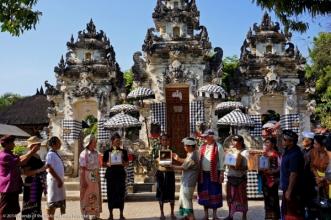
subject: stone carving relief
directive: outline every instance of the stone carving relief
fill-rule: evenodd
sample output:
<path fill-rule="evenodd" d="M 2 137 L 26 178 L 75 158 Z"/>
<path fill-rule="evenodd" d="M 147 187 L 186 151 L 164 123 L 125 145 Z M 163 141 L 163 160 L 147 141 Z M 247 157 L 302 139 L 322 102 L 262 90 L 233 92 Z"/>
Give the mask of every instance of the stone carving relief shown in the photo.
<path fill-rule="evenodd" d="M 100 110 L 102 113 L 106 113 L 107 111 L 107 104 L 109 100 L 111 89 L 112 91 L 112 86 L 110 85 L 102 85 L 104 86 L 100 86 L 97 91 L 98 106 Z"/>
<path fill-rule="evenodd" d="M 141 82 L 146 80 L 147 76 L 146 67 L 146 62 L 142 57 L 142 53 L 138 51 L 139 52 L 135 52 L 133 56 L 134 66 L 133 64 L 132 69 L 131 67 L 134 77 L 134 81 L 141 83 Z"/>
<path fill-rule="evenodd" d="M 46 88 L 46 93 L 44 94 L 51 96 L 59 95 L 60 93 L 61 92 L 57 89 L 46 80 L 44 83 Z"/>
<path fill-rule="evenodd" d="M 85 72 L 81 74 L 80 80 L 76 88 L 73 92 L 73 95 L 77 97 L 83 97 L 87 98 L 95 95 L 95 89 L 92 81 L 88 73 Z"/>
<path fill-rule="evenodd" d="M 171 83 L 178 83 L 185 82 L 189 80 L 190 71 L 189 71 L 186 69 L 184 67 L 178 60 L 174 60 L 169 66 L 164 73 L 165 82 L 168 84 Z"/>
<path fill-rule="evenodd" d="M 297 107 L 296 98 L 296 85 L 292 82 L 287 82 L 286 85 L 287 85 L 287 89 L 284 91 L 284 95 L 286 98 L 286 109 L 288 112 L 289 113 L 296 109 L 296 105 Z"/>
<path fill-rule="evenodd" d="M 280 78 L 276 72 L 275 71 L 275 66 L 268 66 L 267 68 L 269 71 L 264 78 L 263 87 L 263 92 L 266 93 L 273 94 L 273 93 L 282 91 L 286 90 L 286 86 L 282 82 Z"/>
<path fill-rule="evenodd" d="M 261 104 L 261 97 L 263 96 L 262 87 L 262 83 L 260 82 L 255 82 L 253 83 L 252 83 L 250 88 L 251 94 L 251 98 L 252 98 L 250 106 L 250 110 L 254 112 L 254 113 L 258 113 L 261 108 L 260 106 Z"/>

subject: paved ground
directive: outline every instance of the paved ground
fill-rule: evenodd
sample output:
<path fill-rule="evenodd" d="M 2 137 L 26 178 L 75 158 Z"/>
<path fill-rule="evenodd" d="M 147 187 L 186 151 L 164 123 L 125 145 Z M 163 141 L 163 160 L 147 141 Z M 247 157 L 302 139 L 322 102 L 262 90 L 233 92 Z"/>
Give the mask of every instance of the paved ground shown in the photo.
<path fill-rule="evenodd" d="M 125 215 L 126 219 L 141 220 L 159 220 L 159 209 L 157 201 L 144 201 L 140 202 L 134 201 L 136 202 L 127 202 L 125 205 Z M 57 218 L 54 219 L 61 219 L 70 220 L 68 219 L 77 220 L 82 219 L 80 215 L 80 208 L 79 201 L 67 201 L 67 214 L 62 216 L 59 215 L 59 211 L 56 212 Z M 260 220 L 264 219 L 263 201 L 249 201 L 249 206 L 248 219 L 253 220 Z M 203 208 L 196 203 L 198 202 L 194 202 L 194 207 L 195 213 L 197 220 L 202 219 L 203 217 Z M 100 217 L 103 219 L 107 219 L 109 214 L 107 205 L 104 201 L 103 206 L 103 211 Z M 225 207 L 219 210 L 218 214 L 221 219 L 223 219 L 227 216 L 228 210 L 226 204 Z M 165 212 L 167 216 L 167 219 L 169 219 L 170 209 L 167 203 L 165 207 Z M 119 213 L 116 209 L 114 212 L 114 219 L 119 219 Z M 236 214 L 234 219 L 241 219 L 241 213 Z M 43 211 L 45 207 L 45 202 L 43 200 Z M 175 210 L 178 210 L 178 206 L 176 204 Z M 21 219 L 19 215 L 16 219 Z M 211 212 L 210 214 L 210 220 L 211 218 Z"/>

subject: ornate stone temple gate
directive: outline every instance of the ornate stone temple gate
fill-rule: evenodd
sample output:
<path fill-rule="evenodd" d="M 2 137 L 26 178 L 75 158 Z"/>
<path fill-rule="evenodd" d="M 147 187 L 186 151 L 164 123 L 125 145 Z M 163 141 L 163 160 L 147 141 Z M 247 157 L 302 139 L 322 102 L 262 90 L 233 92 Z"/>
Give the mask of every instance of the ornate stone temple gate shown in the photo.
<path fill-rule="evenodd" d="M 281 115 L 281 120 L 282 128 L 293 129 L 298 132 L 304 130 L 310 130 L 310 113 L 307 109 L 308 100 L 306 92 L 305 94 L 304 67 L 306 61 L 302 56 L 299 51 L 290 40 L 291 38 L 291 33 L 284 33 L 280 29 L 278 22 L 272 22 L 269 15 L 265 13 L 260 25 L 255 23 L 252 30 L 250 27 L 241 49 L 240 65 L 241 81 L 240 86 L 234 88 L 237 92 L 239 97 L 241 97 L 241 102 L 248 107 L 248 113 L 255 116 L 255 119 L 264 114 L 269 110 L 273 110 Z"/>
<path fill-rule="evenodd" d="M 62 140 L 64 147 L 64 151 L 60 152 L 64 155 L 66 174 L 70 176 L 78 176 L 78 156 L 81 151 L 82 127 L 82 122 L 87 116 L 92 115 L 100 121 L 104 121 L 109 115 L 109 110 L 118 100 L 124 86 L 123 75 L 115 58 L 115 52 L 106 35 L 101 29 L 98 33 L 92 19 L 87 25 L 86 30 L 78 32 L 78 38 L 76 41 L 73 36 L 67 44 L 68 50 L 65 60 L 62 56 L 60 62 L 54 69 L 56 75 L 57 83 L 54 87 L 45 81 L 47 89 L 46 93 L 51 105 L 48 111 L 48 115 L 50 119 L 50 136 L 58 136 Z M 102 136 L 105 131 L 99 130 L 99 143 L 103 140 Z"/>
<path fill-rule="evenodd" d="M 219 79 L 221 72 L 221 65 L 223 53 L 222 49 L 218 47 L 213 49 L 209 40 L 206 27 L 200 25 L 199 18 L 200 13 L 197 8 L 195 0 L 184 1 L 172 0 L 158 0 L 152 17 L 156 27 L 148 29 L 142 48 L 144 53 L 136 52 L 133 57 L 134 65 L 132 68 L 134 75 L 134 84 L 149 87 L 155 92 L 156 100 L 149 103 L 151 108 L 151 121 L 155 123 L 159 123 L 163 132 L 168 133 L 172 141 L 172 145 L 180 153 L 184 153 L 183 148 L 180 142 L 182 138 L 191 134 L 195 131 L 195 126 L 197 122 L 205 120 L 204 109 L 206 103 L 196 97 L 196 93 L 197 89 L 207 83 L 210 83 L 214 79 L 216 83 L 220 83 Z"/>

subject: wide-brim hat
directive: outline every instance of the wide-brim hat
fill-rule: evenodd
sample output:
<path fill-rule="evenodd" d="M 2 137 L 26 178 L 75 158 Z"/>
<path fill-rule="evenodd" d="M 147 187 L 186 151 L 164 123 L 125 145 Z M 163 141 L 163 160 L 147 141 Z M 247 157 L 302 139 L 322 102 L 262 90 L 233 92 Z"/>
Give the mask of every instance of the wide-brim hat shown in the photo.
<path fill-rule="evenodd" d="M 27 140 L 27 146 L 29 149 L 32 145 L 41 144 L 42 141 L 36 136 L 32 136 L 28 139 Z"/>
<path fill-rule="evenodd" d="M 1 145 L 5 143 L 7 143 L 14 142 L 15 138 L 15 136 L 11 135 L 6 135 L 0 138 L 0 143 Z"/>
<path fill-rule="evenodd" d="M 84 148 L 88 147 L 91 142 L 91 141 L 95 139 L 94 135 L 90 134 L 91 135 L 87 135 L 84 139 L 83 142 L 83 146 Z"/>

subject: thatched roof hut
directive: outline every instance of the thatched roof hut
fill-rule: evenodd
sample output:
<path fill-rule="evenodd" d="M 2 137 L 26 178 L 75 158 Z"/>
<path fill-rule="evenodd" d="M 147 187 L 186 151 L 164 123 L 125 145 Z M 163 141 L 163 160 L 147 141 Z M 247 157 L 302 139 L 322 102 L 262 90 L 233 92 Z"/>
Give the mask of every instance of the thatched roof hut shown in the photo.
<path fill-rule="evenodd" d="M 46 95 L 37 93 L 36 95 L 23 98 L 19 100 L 12 105 L 0 111 L 0 123 L 8 124 L 17 126 L 31 135 L 39 134 L 39 130 L 40 131 L 49 124 L 49 120 L 47 114 L 47 110 L 50 104 L 47 100 Z"/>

